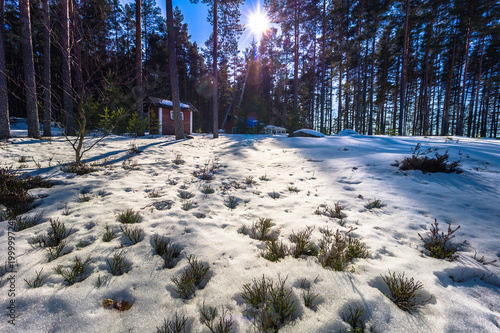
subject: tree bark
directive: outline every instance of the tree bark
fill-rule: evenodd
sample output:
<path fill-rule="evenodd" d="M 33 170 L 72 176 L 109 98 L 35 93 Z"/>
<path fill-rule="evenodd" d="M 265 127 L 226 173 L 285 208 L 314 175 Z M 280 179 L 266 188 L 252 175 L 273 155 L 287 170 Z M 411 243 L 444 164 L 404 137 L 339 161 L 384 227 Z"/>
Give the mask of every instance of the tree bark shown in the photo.
<path fill-rule="evenodd" d="M 50 61 L 51 57 L 50 48 L 50 11 L 49 0 L 43 0 L 42 7 L 43 5 L 43 23 L 44 27 L 43 46 L 43 66 L 44 70 L 43 81 L 44 96 L 43 101 L 43 134 L 46 138 L 51 136 L 51 111 L 52 107 L 51 98 L 51 74 Z"/>
<path fill-rule="evenodd" d="M 25 87 L 26 106 L 28 129 L 28 136 L 33 138 L 40 137 L 36 89 L 35 74 L 33 54 L 31 26 L 30 19 L 30 5 L 29 0 L 20 0 L 19 4 L 21 27 L 21 40 Z"/>
<path fill-rule="evenodd" d="M 136 60 L 135 64 L 136 74 L 136 96 L 137 110 L 138 118 L 142 121 L 144 117 L 143 104 L 143 94 L 142 71 L 142 41 L 141 18 L 141 9 L 142 5 L 141 0 L 136 0 Z M 144 129 L 140 128 L 137 132 L 137 136 L 144 136 Z"/>
<path fill-rule="evenodd" d="M 401 67 L 402 65 L 401 73 L 401 77 L 400 100 L 400 105 L 399 124 L 398 133 L 400 136 L 404 134 L 403 126 L 403 122 L 405 109 L 406 83 L 407 63 L 407 55 L 408 41 L 409 27 L 408 29 L 409 21 L 409 0 L 406 0 L 405 13 L 404 41 L 402 53 L 402 58 Z"/>
<path fill-rule="evenodd" d="M 324 127 L 325 109 L 324 111 L 325 103 L 325 71 L 326 65 L 325 67 L 326 57 L 326 0 L 323 0 L 323 9 L 322 32 L 322 50 L 321 69 L 322 73 L 321 76 L 321 111 L 320 118 L 321 116 L 320 125 L 320 132 L 324 134 Z"/>
<path fill-rule="evenodd" d="M 466 43 L 465 53 L 464 56 L 465 58 L 463 72 L 463 79 L 462 88 L 461 105 L 458 116 L 457 125 L 457 135 L 462 137 L 463 133 L 463 123 L 465 111 L 465 105 L 467 74 L 468 70 L 469 50 L 470 38 L 472 21 L 469 17 L 469 24 L 467 30 L 466 39 L 465 43 Z"/>
<path fill-rule="evenodd" d="M 63 92 L 63 109 L 65 120 L 65 130 L 68 135 L 74 135 L 75 133 L 74 115 L 73 108 L 72 91 L 71 68 L 71 64 L 69 40 L 69 0 L 61 0 L 62 20 L 62 34 L 61 38 L 62 58 L 62 70 Z"/>
<path fill-rule="evenodd" d="M 184 139 L 184 132 L 182 124 L 181 111 L 180 106 L 179 87 L 178 80 L 176 52 L 175 45 L 175 31 L 174 26 L 173 15 L 172 0 L 166 0 L 167 26 L 168 40 L 169 58 L 169 62 L 170 78 L 172 90 L 172 98 L 174 115 L 176 140 Z"/>
<path fill-rule="evenodd" d="M 299 60 L 299 1 L 295 0 L 294 19 L 295 17 L 294 24 L 294 85 L 293 108 L 293 113 L 294 111 L 293 117 L 298 117 L 298 82 Z M 293 124 L 294 126 L 297 124 Z"/>
<path fill-rule="evenodd" d="M 213 28 L 213 74 L 212 72 L 213 78 L 213 97 L 212 95 L 213 101 L 213 137 L 214 139 L 219 137 L 218 114 L 218 81 L 217 58 L 217 51 L 218 45 L 217 36 L 217 32 L 218 19 L 217 14 L 218 4 L 218 0 L 214 0 Z"/>
<path fill-rule="evenodd" d="M 0 139 L 6 139 L 11 136 L 10 129 L 8 102 L 7 77 L 5 58 L 5 49 L 4 45 L 5 35 L 5 0 L 0 0 Z"/>

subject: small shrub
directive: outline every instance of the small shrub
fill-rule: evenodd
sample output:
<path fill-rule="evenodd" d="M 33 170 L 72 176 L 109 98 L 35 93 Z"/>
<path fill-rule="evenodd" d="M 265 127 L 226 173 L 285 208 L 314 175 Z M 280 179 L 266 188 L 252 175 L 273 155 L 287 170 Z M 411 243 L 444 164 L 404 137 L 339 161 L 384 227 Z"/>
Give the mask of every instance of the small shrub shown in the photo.
<path fill-rule="evenodd" d="M 315 244 L 311 240 L 312 233 L 315 227 L 307 226 L 305 230 L 296 233 L 292 231 L 292 235 L 290 235 L 289 240 L 296 245 L 291 250 L 292 255 L 296 258 L 298 258 L 303 255 L 314 256 L 318 256 L 318 250 Z"/>
<path fill-rule="evenodd" d="M 41 247 L 55 247 L 59 245 L 63 240 L 71 234 L 72 229 L 67 230 L 64 223 L 60 222 L 57 218 L 56 220 L 50 219 L 50 228 L 46 235 L 38 236 L 39 237 L 34 237 L 28 242 L 32 245 L 38 244 Z"/>
<path fill-rule="evenodd" d="M 213 333 L 230 333 L 234 324 L 233 318 L 229 311 L 223 307 L 220 317 L 217 310 L 215 307 L 208 306 L 207 308 L 204 303 L 200 313 L 200 321 Z"/>
<path fill-rule="evenodd" d="M 195 196 L 194 195 L 192 192 L 181 190 L 178 191 L 178 196 L 182 199 L 189 199 Z"/>
<path fill-rule="evenodd" d="M 44 276 L 41 275 L 43 271 L 43 267 L 41 270 L 37 272 L 35 269 L 35 272 L 36 276 L 33 280 L 29 280 L 25 278 L 24 280 L 26 284 L 29 288 L 36 288 L 40 287 L 43 281 L 44 277 Z"/>
<path fill-rule="evenodd" d="M 63 241 L 56 246 L 47 248 L 47 252 L 49 259 L 49 261 L 54 260 L 58 258 L 62 255 L 63 255 L 63 251 L 66 245 L 66 243 L 67 242 Z"/>
<path fill-rule="evenodd" d="M 148 193 L 148 197 L 153 198 L 161 197 L 160 196 L 159 190 L 155 189 L 152 190 L 152 191 Z"/>
<path fill-rule="evenodd" d="M 312 285 L 311 283 L 308 279 L 304 278 L 299 280 L 300 286 L 302 290 L 302 291 L 301 295 L 305 306 L 313 310 L 315 309 L 314 301 L 319 295 L 320 294 L 312 293 L 311 290 Z"/>
<path fill-rule="evenodd" d="M 18 216 L 11 222 L 9 224 L 13 229 L 13 230 L 17 232 L 35 226 L 39 224 L 42 218 L 43 214 L 43 212 L 34 215 L 28 216 Z"/>
<path fill-rule="evenodd" d="M 351 327 L 348 332 L 360 333 L 364 333 L 365 331 L 365 325 L 362 316 L 364 312 L 363 308 L 359 306 L 356 306 L 353 308 L 349 305 L 348 309 L 350 313 L 344 313 L 342 316 L 343 320 L 351 326 Z"/>
<path fill-rule="evenodd" d="M 205 194 L 211 194 L 215 192 L 215 189 L 209 185 L 202 187 L 202 192 Z"/>
<path fill-rule="evenodd" d="M 185 163 L 186 162 L 182 159 L 182 155 L 180 154 L 176 154 L 175 159 L 171 161 L 176 165 L 180 165 Z"/>
<path fill-rule="evenodd" d="M 270 193 L 269 192 L 269 196 L 274 199 L 277 199 L 281 197 L 280 193 L 274 191 Z"/>
<path fill-rule="evenodd" d="M 297 187 L 296 186 L 288 185 L 287 188 L 289 192 L 291 192 L 298 193 L 299 191 Z"/>
<path fill-rule="evenodd" d="M 315 212 L 316 215 L 323 215 L 332 218 L 336 218 L 342 220 L 348 216 L 342 211 L 346 208 L 339 203 L 341 202 L 336 202 L 333 207 L 324 204 L 319 206 Z"/>
<path fill-rule="evenodd" d="M 475 253 L 473 257 L 476 261 L 484 265 L 488 265 L 493 263 L 497 261 L 498 260 L 486 261 L 484 255 L 480 257 L 477 256 L 477 251 L 475 251 Z"/>
<path fill-rule="evenodd" d="M 374 200 L 367 202 L 364 206 L 365 208 L 369 210 L 374 209 L 379 209 L 385 207 L 386 205 L 382 200 L 378 199 L 374 199 Z"/>
<path fill-rule="evenodd" d="M 73 162 L 72 163 L 68 163 L 64 165 L 61 167 L 61 171 L 69 173 L 74 173 L 77 175 L 83 175 L 91 173 L 97 171 L 98 169 L 94 166 L 87 163 L 82 162 L 78 164 Z"/>
<path fill-rule="evenodd" d="M 186 201 L 182 203 L 184 204 L 181 205 L 181 209 L 186 210 L 184 211 L 188 211 L 196 206 L 194 205 L 193 201 L 189 200 Z"/>
<path fill-rule="evenodd" d="M 144 233 L 143 229 L 139 227 L 131 227 L 127 225 L 121 225 L 120 228 L 126 237 L 132 244 L 133 245 L 138 243 L 143 239 Z"/>
<path fill-rule="evenodd" d="M 139 153 L 140 153 L 140 152 L 139 148 L 135 142 L 134 142 L 130 144 L 130 148 L 128 150 L 128 154 L 131 155 L 135 155 Z"/>
<path fill-rule="evenodd" d="M 448 230 L 446 234 L 442 231 L 440 234 L 437 220 L 436 218 L 434 224 L 431 225 L 430 234 L 425 238 L 418 234 L 420 238 L 424 243 L 424 248 L 428 251 L 428 255 L 434 258 L 441 259 L 446 259 L 452 261 L 458 258 L 458 255 L 456 254 L 457 248 L 454 244 L 449 241 L 455 237 L 453 234 L 461 227 L 459 226 L 454 229 L 451 228 L 451 225 L 448 225 Z"/>
<path fill-rule="evenodd" d="M 179 277 L 174 277 L 170 280 L 175 284 L 174 291 L 176 292 L 182 297 L 186 299 L 190 298 L 194 294 L 197 288 L 201 288 L 201 284 L 204 280 L 208 278 L 209 271 L 209 267 L 203 264 L 197 260 L 195 256 L 191 255 L 187 257 L 189 266 L 183 271 Z"/>
<path fill-rule="evenodd" d="M 391 273 L 389 270 L 389 275 L 382 276 L 382 278 L 388 287 L 391 294 L 386 296 L 392 300 L 399 308 L 410 313 L 416 309 L 420 305 L 430 300 L 432 296 L 427 299 L 420 301 L 416 300 L 422 295 L 417 293 L 417 291 L 423 288 L 423 283 L 416 281 L 412 278 L 409 279 L 405 277 L 405 273 L 399 274 L 397 276 L 395 272 Z"/>
<path fill-rule="evenodd" d="M 250 232 L 249 235 L 251 238 L 260 240 L 262 241 L 269 240 L 277 238 L 277 234 L 271 233 L 271 227 L 275 225 L 274 224 L 270 218 L 259 218 L 259 221 L 254 223 Z"/>
<path fill-rule="evenodd" d="M 254 279 L 252 284 L 243 284 L 242 298 L 249 307 L 249 315 L 253 318 L 257 328 L 263 331 L 271 330 L 275 332 L 290 321 L 295 310 L 295 301 L 292 300 L 292 291 L 287 289 L 285 285 L 287 278 L 283 279 L 279 276 L 277 282 L 263 276 L 261 280 Z"/>
<path fill-rule="evenodd" d="M 91 196 L 86 193 L 80 193 L 82 194 L 77 194 L 76 196 L 79 202 L 83 203 L 84 202 L 89 202 L 91 200 Z"/>
<path fill-rule="evenodd" d="M 141 218 L 139 212 L 136 212 L 132 209 L 127 209 L 119 214 L 117 218 L 119 222 L 126 224 L 131 224 L 140 222 Z"/>
<path fill-rule="evenodd" d="M 118 236 L 116 231 L 112 229 L 106 224 L 105 227 L 105 232 L 103 236 L 103 241 L 105 242 L 109 242 Z"/>
<path fill-rule="evenodd" d="M 131 264 L 126 261 L 125 258 L 126 253 L 122 250 L 113 254 L 113 257 L 110 259 L 106 259 L 106 263 L 107 263 L 111 274 L 114 276 L 118 276 L 122 275 L 126 273 L 130 270 Z"/>
<path fill-rule="evenodd" d="M 236 197 L 232 196 L 230 196 L 227 201 L 226 206 L 232 210 L 238 206 L 238 199 Z"/>
<path fill-rule="evenodd" d="M 250 176 L 245 177 L 245 184 L 250 185 L 254 184 L 256 183 L 253 176 L 250 175 Z"/>
<path fill-rule="evenodd" d="M 188 318 L 184 316 L 180 317 L 179 317 L 177 312 L 176 311 L 175 318 L 169 320 L 165 319 L 163 325 L 159 327 L 157 327 L 157 333 L 180 333 L 185 332 L 185 329 Z"/>
<path fill-rule="evenodd" d="M 170 239 L 155 234 L 153 237 L 153 246 L 156 253 L 164 259 L 166 269 L 167 268 L 173 268 L 177 264 L 177 260 L 181 252 L 181 247 L 176 244 L 172 243 Z"/>
<path fill-rule="evenodd" d="M 273 262 L 276 262 L 286 257 L 286 255 L 290 252 L 288 248 L 282 241 L 278 242 L 276 239 L 272 238 L 266 242 L 266 249 L 263 253 L 262 256 L 266 259 Z"/>
<path fill-rule="evenodd" d="M 399 170 L 420 170 L 424 173 L 434 173 L 438 172 L 449 173 L 462 173 L 461 165 L 460 160 L 452 162 L 448 162 L 449 157 L 448 150 L 441 156 L 437 151 L 435 154 L 435 158 L 430 158 L 427 156 L 422 155 L 421 150 L 420 152 L 421 145 L 419 142 L 416 147 L 412 149 L 412 157 L 405 157 L 401 163 L 399 163 Z"/>
<path fill-rule="evenodd" d="M 270 180 L 267 175 L 267 173 L 266 173 L 258 178 L 263 181 L 268 181 Z"/>
<path fill-rule="evenodd" d="M 213 179 L 215 171 L 218 167 L 218 166 L 215 159 L 213 160 L 208 160 L 203 167 L 198 167 L 198 170 L 194 172 L 193 173 L 194 176 L 199 178 L 203 180 L 207 180 L 208 181 Z"/>
<path fill-rule="evenodd" d="M 74 262 L 73 266 L 72 266 L 67 269 L 65 269 L 60 265 L 55 268 L 56 273 L 62 276 L 66 282 L 70 285 L 83 281 L 86 277 L 84 276 L 85 270 L 91 261 L 91 258 L 89 257 L 83 261 L 79 257 L 75 256 Z"/>
<path fill-rule="evenodd" d="M 327 229 L 320 229 L 323 233 L 323 238 L 320 242 L 319 261 L 323 267 L 328 267 L 338 271 L 343 271 L 354 258 L 365 258 L 369 255 L 364 244 L 359 240 L 351 238 L 350 232 L 357 228 L 352 228 L 346 232 L 341 232 L 338 230 L 334 233 Z"/>
<path fill-rule="evenodd" d="M 206 218 L 206 214 L 199 212 L 197 213 L 195 213 L 195 217 L 199 219 L 201 219 Z"/>

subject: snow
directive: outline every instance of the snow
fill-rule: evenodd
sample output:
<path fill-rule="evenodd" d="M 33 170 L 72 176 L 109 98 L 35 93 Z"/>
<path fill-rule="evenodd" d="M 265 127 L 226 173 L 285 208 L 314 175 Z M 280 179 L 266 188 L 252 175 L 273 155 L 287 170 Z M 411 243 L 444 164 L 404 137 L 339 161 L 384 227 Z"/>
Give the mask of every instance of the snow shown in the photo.
<path fill-rule="evenodd" d="M 345 129 L 343 130 L 336 134 L 336 135 L 341 136 L 354 135 L 358 135 L 360 134 L 355 131 L 351 129 Z"/>
<path fill-rule="evenodd" d="M 366 327 L 375 326 L 377 332 L 498 332 L 500 324 L 500 262 L 483 265 L 473 258 L 484 256 L 487 261 L 500 259 L 498 243 L 500 236 L 500 141 L 453 137 L 453 141 L 443 137 L 333 136 L 316 139 L 258 135 L 222 135 L 218 140 L 204 135 L 193 135 L 194 139 L 177 142 L 170 136 L 137 138 L 110 136 L 83 157 L 100 162 L 107 161 L 107 167 L 82 177 L 62 172 L 57 163 L 70 162 L 74 152 L 64 138 L 41 141 L 18 136 L 0 144 L 1 165 L 49 177 L 57 184 L 52 188 L 30 190 L 38 205 L 30 214 L 44 212 L 42 224 L 16 233 L 15 248 L 18 265 L 15 288 L 16 326 L 9 325 L 5 314 L 0 322 L 1 332 L 152 332 L 176 312 L 189 317 L 188 325 L 191 332 L 208 332 L 199 320 L 199 311 L 203 304 L 228 308 L 236 322 L 234 332 L 253 332 L 241 295 L 242 285 L 264 275 L 270 278 L 287 277 L 287 287 L 292 288 L 296 307 L 293 321 L 279 332 L 336 332 L 349 327 L 341 318 L 351 304 L 364 306 Z M 314 225 L 313 239 L 317 242 L 321 237 L 319 227 L 345 230 L 356 226 L 354 233 L 369 247 L 368 259 L 356 259 L 345 273 L 323 268 L 313 256 L 296 259 L 290 256 L 274 264 L 260 256 L 265 244 L 236 232 L 242 224 L 250 225 L 260 217 L 271 217 L 280 231 L 280 240 L 288 244 L 290 234 Z M 436 147 L 441 154 L 449 150 L 450 160 L 462 159 L 463 174 L 424 174 L 419 171 L 402 172 L 390 164 L 412 154 L 410 149 L 420 142 L 423 150 Z M 388 292 L 381 278 L 391 270 L 423 282 L 423 295 L 434 298 L 412 314 L 402 311 L 383 294 Z M 145 238 L 136 245 L 125 244 L 126 258 L 133 265 L 129 272 L 121 276 L 111 276 L 105 263 L 125 242 L 116 215 L 128 208 L 140 211 Z M 445 230 L 447 223 L 461 227 L 452 242 L 461 243 L 458 260 L 450 262 L 422 255 L 423 244 L 418 235 L 425 235 L 435 218 Z M 204 289 L 198 290 L 193 298 L 184 301 L 174 292 L 171 278 L 180 274 L 187 265 L 187 256 L 192 254 L 210 267 L 211 275 Z M 49 262 L 45 249 L 33 248 L 26 241 L 32 237 L 46 233 L 50 224 L 49 219 L 58 219 L 73 229 L 64 256 Z M 162 269 L 163 260 L 152 250 L 152 236 L 156 233 L 167 236 L 183 248 L 180 261 L 173 269 Z M 58 265 L 69 266 L 75 256 L 93 258 L 85 280 L 69 287 L 54 270 Z M 207 183 L 193 176 L 198 166 L 204 166 L 208 160 L 216 160 L 219 166 L 210 185 L 217 191 L 207 196 L 200 191 Z M 297 283 L 300 278 L 316 279 L 311 291 L 318 294 L 316 312 L 305 307 Z M 347 225 L 342 227 L 337 220 L 313 214 L 320 204 L 345 206 Z M 134 304 L 128 312 L 104 309 L 101 304 L 105 298 L 126 300 Z M 182 185 L 194 194 L 195 209 L 187 211 L 181 209 L 182 200 L 177 195 Z M 0 221 L 0 261 L 7 261 L 7 224 Z M 11 300 L 5 275 L 0 288 L 0 307 L 5 310 Z M 29 289 L 22 279 L 32 279 L 42 267 L 45 278 L 40 288 Z M 119 237 L 108 243 L 102 241 L 105 224 L 118 231 Z M 366 210 L 363 205 L 377 197 L 387 205 L 380 209 Z M 155 209 L 152 203 L 173 201 L 171 209 Z M 77 196 L 84 188 L 92 198 L 87 202 L 79 202 Z M 231 211 L 226 205 L 230 195 L 237 198 L 238 206 Z M 128 155 L 132 143 L 139 147 L 140 154 Z M 246 176 L 254 176 L 254 185 L 245 185 Z M 268 194 L 275 191 L 282 196 L 274 201 Z M 181 153 L 184 164 L 171 163 Z M 298 187 L 299 193 L 288 192 L 287 185 Z M 82 248 L 76 246 L 81 240 L 92 244 Z M 26 156 L 26 165 L 20 166 L 19 156 Z M 159 191 L 159 197 L 149 197 L 152 190 Z M 206 218 L 197 219 L 195 213 L 206 213 Z M 42 165 L 39 170 L 31 158 Z M 99 276 L 103 285 L 96 286 Z M 70 215 L 62 215 L 66 207 Z M 269 180 L 258 179 L 265 174 Z"/>
<path fill-rule="evenodd" d="M 293 131 L 294 136 L 302 136 L 299 134 L 305 134 L 306 136 L 313 137 L 324 137 L 325 135 L 319 132 L 309 129 L 300 129 L 294 132 Z"/>
<path fill-rule="evenodd" d="M 161 103 L 167 106 L 169 106 L 173 107 L 173 101 L 169 100 L 162 100 L 162 102 Z M 189 108 L 189 106 L 188 105 L 181 102 L 180 105 L 181 108 Z"/>

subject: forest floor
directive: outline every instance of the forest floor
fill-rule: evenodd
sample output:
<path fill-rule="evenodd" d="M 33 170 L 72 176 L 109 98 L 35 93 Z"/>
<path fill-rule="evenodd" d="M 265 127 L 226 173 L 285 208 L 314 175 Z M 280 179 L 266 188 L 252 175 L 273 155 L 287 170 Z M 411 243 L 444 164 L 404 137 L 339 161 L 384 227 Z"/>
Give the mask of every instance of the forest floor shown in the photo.
<path fill-rule="evenodd" d="M 261 135 L 223 135 L 218 139 L 203 135 L 177 142 L 172 137 L 136 138 L 111 135 L 84 156 L 98 170 L 81 176 L 61 171 L 61 165 L 72 161 L 73 151 L 65 138 L 55 136 L 50 140 L 29 139 L 14 131 L 19 136 L 0 143 L 0 166 L 50 178 L 55 186 L 30 190 L 36 206 L 27 216 L 43 213 L 39 224 L 15 233 L 16 273 L 6 273 L 0 286 L 1 332 L 152 332 L 177 314 L 187 318 L 186 331 L 209 332 L 200 320 L 200 311 L 204 305 L 226 310 L 225 319 L 232 318 L 234 332 L 251 332 L 258 326 L 257 311 L 244 301 L 243 288 L 268 277 L 277 283 L 282 280 L 293 309 L 279 332 L 338 332 L 352 327 L 346 322 L 350 308 L 365 309 L 361 317 L 368 331 L 385 332 L 500 332 L 500 141 L 457 137 L 400 137 L 352 135 L 317 138 L 295 138 Z M 316 255 L 289 255 L 275 263 L 263 257 L 268 244 L 246 230 L 266 218 L 272 219 L 271 235 L 293 250 L 290 237 L 310 227 L 312 247 L 317 250 L 329 231 L 347 233 L 365 245 L 368 256 L 351 260 L 341 272 L 324 267 Z M 450 161 L 461 160 L 463 172 L 425 174 L 420 171 L 400 171 L 394 162 L 411 155 L 418 142 L 428 157 L 448 152 Z M 416 301 L 424 301 L 410 313 L 401 309 L 392 301 L 384 278 L 394 273 L 423 283 Z M 457 246 L 458 259 L 451 261 L 429 257 L 419 234 L 426 240 L 435 219 L 442 231 L 460 226 L 451 242 Z M 172 279 L 186 271 L 191 254 L 210 270 L 187 300 L 181 296 Z M 35 237 L 46 235 L 53 221 L 62 222 L 70 231 L 59 257 L 49 261 L 47 248 L 28 244 Z M 169 239 L 181 249 L 180 255 L 168 269 L 154 247 L 155 234 Z M 54 270 L 58 267 L 68 269 L 75 263 L 75 257 L 91 260 L 72 286 Z M 8 263 L 8 220 L 0 223 L 0 261 Z M 116 253 L 124 254 L 125 274 L 112 275 L 110 263 Z M 103 299 L 122 300 L 132 306 L 129 310 L 104 309 Z M 128 208 L 139 214 L 141 219 L 135 224 L 123 224 L 117 219 Z M 15 300 L 15 326 L 8 323 L 7 308 Z M 38 288 L 30 288 L 24 280 L 32 282 L 41 269 L 43 280 Z M 137 228 L 138 240 L 136 244 L 125 236 L 128 227 Z M 330 217 L 327 212 L 337 204 L 341 209 L 341 218 Z M 117 237 L 105 243 L 106 226 Z M 368 208 L 377 198 L 382 204 L 380 208 Z M 307 307 L 304 296 L 317 295 Z"/>

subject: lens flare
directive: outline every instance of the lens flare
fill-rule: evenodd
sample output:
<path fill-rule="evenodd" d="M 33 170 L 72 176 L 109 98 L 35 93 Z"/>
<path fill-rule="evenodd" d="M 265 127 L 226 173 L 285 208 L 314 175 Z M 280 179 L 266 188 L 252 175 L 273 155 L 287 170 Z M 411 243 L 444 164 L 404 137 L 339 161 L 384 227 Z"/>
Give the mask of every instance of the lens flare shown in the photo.
<path fill-rule="evenodd" d="M 252 13 L 248 16 L 248 22 L 246 25 L 250 30 L 253 35 L 258 38 L 269 29 L 269 20 L 265 11 L 261 11 L 260 7 L 257 10 Z"/>

